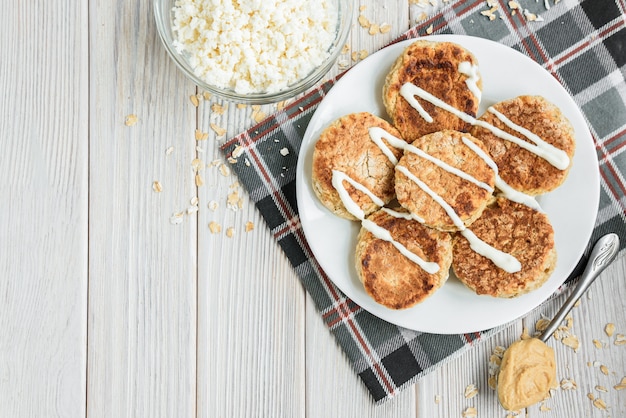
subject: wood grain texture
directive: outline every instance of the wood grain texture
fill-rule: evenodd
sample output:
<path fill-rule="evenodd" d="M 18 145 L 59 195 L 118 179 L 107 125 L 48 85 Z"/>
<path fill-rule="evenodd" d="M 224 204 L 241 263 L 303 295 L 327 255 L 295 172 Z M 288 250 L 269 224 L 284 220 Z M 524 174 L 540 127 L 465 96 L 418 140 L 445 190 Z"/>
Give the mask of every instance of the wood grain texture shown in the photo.
<path fill-rule="evenodd" d="M 88 417 L 195 417 L 196 347 L 196 216 L 184 215 L 182 224 L 172 225 L 169 220 L 172 213 L 186 210 L 196 192 L 189 163 L 195 151 L 193 145 L 195 110 L 185 97 L 196 90 L 180 73 L 167 56 L 157 36 L 150 1 L 94 2 L 91 6 L 90 66 L 89 245 L 89 314 L 87 411 Z M 126 126 L 125 119 L 132 113 L 139 119 L 134 126 Z M 162 193 L 153 192 L 152 185 L 155 180 L 162 182 Z M 174 152 L 166 156 L 166 148 L 174 146 Z"/>
<path fill-rule="evenodd" d="M 80 1 L 57 4 L 40 1 L 14 3 L 0 14 L 0 25 L 4 29 L 0 41 L 3 57 L 0 61 L 0 130 L 2 149 L 0 156 L 0 214 L 0 396 L 0 417 L 53 416 L 82 417 L 85 412 L 87 250 L 87 184 L 88 122 L 87 1 Z"/>

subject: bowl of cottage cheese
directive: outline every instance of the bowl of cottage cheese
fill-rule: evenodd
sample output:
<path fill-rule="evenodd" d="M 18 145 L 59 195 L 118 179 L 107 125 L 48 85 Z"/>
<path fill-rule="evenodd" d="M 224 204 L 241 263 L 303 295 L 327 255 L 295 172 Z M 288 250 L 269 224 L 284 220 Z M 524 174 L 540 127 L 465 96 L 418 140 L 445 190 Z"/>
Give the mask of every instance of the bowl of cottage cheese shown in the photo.
<path fill-rule="evenodd" d="M 154 0 L 154 9 L 158 32 L 167 52 L 184 74 L 202 89 L 226 99 L 244 103 L 261 104 L 275 102 L 291 98 L 312 86 L 327 73 L 336 60 L 348 36 L 354 11 L 353 0 Z"/>

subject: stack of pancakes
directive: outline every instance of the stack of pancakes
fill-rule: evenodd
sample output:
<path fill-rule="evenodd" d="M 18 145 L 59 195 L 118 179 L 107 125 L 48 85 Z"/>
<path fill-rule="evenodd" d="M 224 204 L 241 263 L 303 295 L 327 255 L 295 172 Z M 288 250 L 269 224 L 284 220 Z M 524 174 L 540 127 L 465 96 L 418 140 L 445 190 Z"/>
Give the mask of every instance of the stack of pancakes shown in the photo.
<path fill-rule="evenodd" d="M 532 196 L 550 192 L 563 183 L 568 174 L 575 148 L 575 139 L 571 125 L 558 108 L 540 96 L 522 96 L 498 103 L 477 119 L 482 81 L 476 70 L 471 74 L 459 68 L 478 68 L 477 60 L 471 52 L 454 43 L 418 40 L 407 47 L 398 58 L 387 75 L 382 98 L 391 122 L 366 112 L 350 114 L 339 118 L 324 130 L 316 143 L 313 156 L 313 188 L 320 201 L 336 215 L 352 220 L 366 220 L 389 232 L 393 242 L 362 226 L 356 242 L 356 271 L 367 293 L 379 303 L 393 309 L 409 308 L 431 296 L 447 280 L 450 267 L 465 285 L 476 293 L 500 297 L 512 297 L 534 290 L 547 281 L 557 262 L 553 229 L 546 215 L 532 206 L 510 200 L 501 193 L 502 182 L 520 192 Z M 531 132 L 569 157 L 569 166 L 557 168 L 540 156 L 499 135 L 475 120 L 481 121 L 530 143 L 520 132 L 520 127 Z M 515 257 L 521 265 L 520 271 L 508 272 L 475 250 L 463 234 L 468 229 L 488 246 Z M 419 97 L 415 98 L 430 121 L 400 92 L 406 83 L 411 83 L 467 115 L 462 117 Z M 343 182 L 342 187 L 364 216 L 358 216 L 347 207 L 333 180 L 333 172 L 341 172 L 379 198 L 378 203 L 353 184 Z M 384 147 L 371 140 L 370 128 L 380 128 L 403 141 L 401 145 L 383 136 Z M 438 270 L 430 273 L 399 251 L 400 246 L 427 262 L 438 264 Z M 497 116 L 503 114 L 509 121 Z"/>

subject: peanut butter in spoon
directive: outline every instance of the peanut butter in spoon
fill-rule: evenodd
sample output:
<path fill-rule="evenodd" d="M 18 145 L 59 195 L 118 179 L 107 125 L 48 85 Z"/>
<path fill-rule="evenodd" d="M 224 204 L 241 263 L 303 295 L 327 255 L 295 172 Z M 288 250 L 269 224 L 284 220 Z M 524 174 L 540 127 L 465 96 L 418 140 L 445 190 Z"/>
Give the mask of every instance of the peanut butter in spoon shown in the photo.
<path fill-rule="evenodd" d="M 498 377 L 497 389 L 499 402 L 505 409 L 514 411 L 526 408 L 546 398 L 550 389 L 557 387 L 556 374 L 556 363 L 553 349 L 537 338 L 531 338 L 514 342 L 505 352 Z"/>

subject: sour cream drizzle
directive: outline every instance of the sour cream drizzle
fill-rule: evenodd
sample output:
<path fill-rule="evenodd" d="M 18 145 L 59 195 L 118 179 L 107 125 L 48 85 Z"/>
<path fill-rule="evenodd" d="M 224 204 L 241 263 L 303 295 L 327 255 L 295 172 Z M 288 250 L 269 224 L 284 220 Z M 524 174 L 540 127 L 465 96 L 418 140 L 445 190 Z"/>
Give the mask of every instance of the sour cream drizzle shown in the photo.
<path fill-rule="evenodd" d="M 478 238 L 472 231 L 467 228 L 451 206 L 429 187 L 405 167 L 397 165 L 396 169 L 401 172 L 414 182 L 441 206 L 451 219 L 454 225 L 459 229 L 461 234 L 468 240 L 471 249 L 477 253 L 491 260 L 498 267 L 509 273 L 514 273 L 521 270 L 521 264 L 516 258 L 493 247 Z"/>
<path fill-rule="evenodd" d="M 467 239 L 473 251 L 491 260 L 495 265 L 509 273 L 514 273 L 521 270 L 521 264 L 516 258 L 493 247 L 481 240 L 465 226 L 462 220 L 454 210 L 445 200 L 405 167 L 397 166 L 397 159 L 389 160 L 395 165 L 397 170 L 401 172 L 417 185 L 442 207 L 463 236 Z M 391 146 L 414 153 L 436 164 L 445 170 L 485 188 L 490 192 L 494 191 L 489 185 L 479 181 L 463 171 L 449 165 L 418 148 L 392 135 L 382 128 L 374 127 L 369 129 L 369 134 L 373 141 L 386 149 L 389 155 L 394 156 L 382 140 L 383 137 Z M 496 179 L 499 179 L 497 164 L 477 146 L 466 138 L 462 137 L 463 143 L 482 158 L 496 174 Z M 509 195 L 517 199 L 521 199 L 518 195 L 527 196 L 516 191 L 501 181 L 504 187 L 508 187 Z M 537 206 L 536 201 L 528 196 Z M 424 224 L 423 219 L 417 220 Z M 397 212 L 398 215 L 404 215 Z"/>
<path fill-rule="evenodd" d="M 444 170 L 476 185 L 486 190 L 490 193 L 493 192 L 493 188 L 489 185 L 481 181 L 461 170 L 448 164 L 443 161 L 432 156 L 421 149 L 401 139 L 395 137 L 383 129 L 378 127 L 371 127 L 369 131 L 370 138 L 378 145 L 379 141 L 388 151 L 389 149 L 382 141 L 382 138 L 386 139 L 393 147 L 411 152 L 433 163 Z M 394 159 L 390 161 L 395 165 L 397 164 L 397 160 L 394 155 Z M 389 154 L 393 155 L 390 150 Z M 383 152 L 387 155 L 384 149 Z"/>
<path fill-rule="evenodd" d="M 545 160 L 561 171 L 568 168 L 570 163 L 570 159 L 564 151 L 559 149 L 544 141 L 536 135 L 524 128 L 507 119 L 508 123 L 503 121 L 508 126 L 528 138 L 533 144 L 525 141 L 484 121 L 479 120 L 459 110 L 417 86 L 411 83 L 405 83 L 400 90 L 401 95 L 420 115 L 428 123 L 432 123 L 433 119 L 424 109 L 414 96 L 417 96 L 429 102 L 438 107 L 451 113 L 467 123 L 485 128 L 497 136 L 505 140 L 512 142 Z M 497 115 L 494 111 L 493 106 L 487 110 Z"/>
<path fill-rule="evenodd" d="M 478 86 L 477 83 L 480 78 L 477 65 L 473 65 L 467 61 L 459 63 L 458 70 L 460 73 L 465 75 L 468 77 L 465 81 L 468 88 L 472 94 L 477 97 L 478 101 L 481 101 L 482 92 Z"/>
<path fill-rule="evenodd" d="M 366 219 L 363 211 L 350 196 L 343 184 L 344 180 L 353 186 L 358 190 L 364 193 L 374 201 L 378 206 L 384 206 L 384 202 L 363 185 L 357 182 L 341 171 L 332 170 L 332 184 L 339 194 L 341 200 L 348 212 L 360 220 L 362 226 L 377 238 L 391 243 L 400 253 L 419 266 L 428 273 L 431 274 L 438 272 L 440 268 L 438 264 L 434 262 L 428 262 L 409 250 L 402 244 L 394 240 L 389 231 Z"/>
<path fill-rule="evenodd" d="M 470 140 L 462 136 L 463 143 L 471 149 L 484 160 L 487 165 L 493 169 L 496 175 L 495 185 L 500 191 L 502 196 L 512 201 L 525 205 L 542 213 L 544 212 L 537 201 L 531 196 L 521 192 L 513 188 L 504 181 L 498 174 L 498 168 L 495 162 L 483 150 Z"/>

